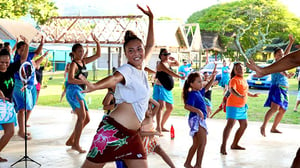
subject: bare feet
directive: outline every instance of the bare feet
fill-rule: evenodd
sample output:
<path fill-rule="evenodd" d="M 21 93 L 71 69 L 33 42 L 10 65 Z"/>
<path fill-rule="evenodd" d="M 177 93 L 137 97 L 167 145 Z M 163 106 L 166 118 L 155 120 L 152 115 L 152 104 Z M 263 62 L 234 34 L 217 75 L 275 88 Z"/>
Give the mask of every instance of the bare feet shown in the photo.
<path fill-rule="evenodd" d="M 194 167 L 190 164 L 186 163 L 184 165 L 185 168 L 192 168 Z"/>
<path fill-rule="evenodd" d="M 7 162 L 8 160 L 4 158 L 0 157 L 0 162 Z"/>
<path fill-rule="evenodd" d="M 169 132 L 169 130 L 165 128 L 162 128 L 162 131 L 165 132 Z"/>
<path fill-rule="evenodd" d="M 282 132 L 276 129 L 271 129 L 271 131 L 269 132 L 274 133 L 280 133 L 281 135 Z"/>
<path fill-rule="evenodd" d="M 30 127 L 32 125 L 27 124 L 26 127 Z"/>
<path fill-rule="evenodd" d="M 161 129 L 162 128 L 158 128 L 157 126 L 156 131 L 160 133 L 162 132 Z"/>
<path fill-rule="evenodd" d="M 18 131 L 18 136 L 19 136 L 24 139 L 25 139 L 25 133 L 19 132 Z M 30 135 L 32 134 L 28 133 L 27 134 L 27 140 L 31 140 L 32 138 Z"/>
<path fill-rule="evenodd" d="M 80 153 L 86 153 L 86 150 L 84 150 L 79 146 L 72 146 L 72 149 L 78 151 Z"/>
<path fill-rule="evenodd" d="M 262 136 L 266 137 L 265 132 L 265 127 L 260 127 L 260 131 Z"/>
<path fill-rule="evenodd" d="M 220 153 L 224 155 L 227 155 L 226 148 L 226 146 L 222 144 L 221 146 Z"/>
<path fill-rule="evenodd" d="M 73 146 L 74 142 L 71 140 L 67 140 L 65 144 L 67 146 Z"/>
<path fill-rule="evenodd" d="M 231 149 L 234 150 L 245 150 L 247 149 L 238 145 L 231 145 Z"/>

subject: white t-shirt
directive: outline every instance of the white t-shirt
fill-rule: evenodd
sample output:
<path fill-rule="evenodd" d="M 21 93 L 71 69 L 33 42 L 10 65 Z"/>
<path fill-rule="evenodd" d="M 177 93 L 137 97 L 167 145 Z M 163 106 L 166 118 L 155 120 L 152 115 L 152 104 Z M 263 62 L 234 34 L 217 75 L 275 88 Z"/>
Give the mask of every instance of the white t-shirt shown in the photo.
<path fill-rule="evenodd" d="M 129 64 L 125 64 L 120 67 L 116 70 L 122 74 L 125 80 L 125 84 L 119 83 L 116 86 L 115 94 L 116 104 L 119 104 L 124 102 L 132 104 L 134 110 L 139 121 L 142 122 L 145 117 L 145 114 L 148 108 L 148 103 L 150 96 L 150 90 L 147 79 L 147 76 L 144 70 L 140 70 L 136 68 Z"/>

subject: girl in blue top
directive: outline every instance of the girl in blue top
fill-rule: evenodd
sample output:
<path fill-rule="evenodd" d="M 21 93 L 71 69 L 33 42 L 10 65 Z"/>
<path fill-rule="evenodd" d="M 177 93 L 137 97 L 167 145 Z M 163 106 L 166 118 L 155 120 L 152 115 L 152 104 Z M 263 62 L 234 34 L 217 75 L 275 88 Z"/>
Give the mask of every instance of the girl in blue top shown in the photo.
<path fill-rule="evenodd" d="M 224 88 L 224 94 L 228 89 L 228 88 L 230 77 L 230 70 L 229 65 L 228 67 L 225 60 L 223 60 L 222 75 L 219 85 Z"/>
<path fill-rule="evenodd" d="M 197 72 L 192 72 L 188 77 L 184 85 L 183 92 L 183 99 L 185 103 L 185 109 L 190 111 L 188 122 L 190 127 L 190 134 L 193 138 L 193 143 L 189 150 L 186 161 L 185 160 L 184 166 L 187 168 L 192 168 L 191 162 L 194 155 L 197 151 L 196 165 L 193 167 L 201 167 L 204 151 L 206 144 L 207 127 L 206 123 L 207 113 L 206 105 L 204 96 L 206 91 L 210 88 L 215 78 L 216 72 L 213 72 L 212 79 L 207 85 L 203 88 L 201 75 Z"/>
<path fill-rule="evenodd" d="M 272 82 L 269 92 L 269 94 L 264 106 L 266 107 L 270 107 L 270 108 L 265 115 L 264 121 L 260 129 L 261 134 L 265 137 L 265 128 L 268 122 L 274 114 L 278 111 L 278 112 L 274 120 L 274 121 L 273 125 L 271 129 L 271 133 L 283 133 L 277 129 L 277 127 L 281 120 L 288 107 L 288 83 L 287 79 L 293 76 L 295 74 L 282 71 L 284 72 L 275 73 L 271 74 L 271 84 Z M 284 55 L 288 54 L 290 50 L 295 39 L 290 34 L 289 39 L 290 41 L 284 53 L 281 48 L 275 48 L 274 51 L 275 62 L 282 58 Z"/>

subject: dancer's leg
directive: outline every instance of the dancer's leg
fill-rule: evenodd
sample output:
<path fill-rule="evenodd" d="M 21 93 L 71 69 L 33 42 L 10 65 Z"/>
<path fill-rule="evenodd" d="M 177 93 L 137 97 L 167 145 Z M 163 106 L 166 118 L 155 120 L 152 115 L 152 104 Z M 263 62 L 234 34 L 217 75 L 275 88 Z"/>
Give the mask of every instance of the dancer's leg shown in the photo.
<path fill-rule="evenodd" d="M 275 117 L 272 128 L 271 127 L 271 132 L 274 133 L 283 133 L 277 129 L 278 124 L 279 124 L 283 117 L 286 111 L 287 110 L 285 110 L 282 108 L 280 108 L 279 111 Z"/>
<path fill-rule="evenodd" d="M 170 131 L 168 129 L 164 128 L 164 125 L 169 117 L 173 109 L 173 104 L 167 103 L 166 101 L 165 105 L 166 103 L 166 110 L 163 115 L 162 119 L 161 124 L 162 131 Z"/>
<path fill-rule="evenodd" d="M 266 136 L 265 131 L 266 126 L 268 122 L 274 114 L 277 110 L 278 111 L 280 106 L 279 105 L 272 102 L 271 105 L 270 109 L 269 109 L 265 115 L 265 117 L 262 125 L 260 129 L 262 135 L 265 136 Z"/>
<path fill-rule="evenodd" d="M 246 149 L 238 145 L 240 139 L 244 133 L 246 128 L 247 128 L 247 120 L 245 119 L 243 120 L 238 120 L 240 125 L 240 126 L 236 132 L 233 142 L 231 146 L 231 149 L 241 150 L 245 150 Z"/>
<path fill-rule="evenodd" d="M 231 118 L 227 119 L 227 123 L 224 129 L 223 134 L 221 148 L 220 150 L 221 154 L 226 155 L 227 155 L 226 148 L 227 141 L 230 133 L 234 125 L 236 120 L 234 119 L 229 119 Z"/>
<path fill-rule="evenodd" d="M 81 148 L 79 144 L 82 131 L 84 127 L 89 121 L 89 116 L 88 118 L 87 113 L 84 105 L 84 101 L 82 100 L 78 102 L 80 102 L 80 108 L 77 108 L 75 111 L 77 115 L 77 120 L 75 125 L 74 134 L 74 142 L 72 146 L 72 149 L 76 150 L 81 153 L 85 153 L 86 151 Z"/>
<path fill-rule="evenodd" d="M 2 124 L 3 130 L 4 128 L 4 133 L 0 140 L 0 153 L 3 149 L 7 144 L 11 138 L 14 134 L 14 123 L 8 123 L 6 124 Z"/>
<path fill-rule="evenodd" d="M 162 110 L 163 110 L 165 106 L 165 102 L 161 100 L 157 101 L 159 102 L 160 106 L 158 111 L 156 115 L 156 121 L 157 125 L 156 130 L 161 133 L 162 128 L 161 127 L 161 118 Z"/>

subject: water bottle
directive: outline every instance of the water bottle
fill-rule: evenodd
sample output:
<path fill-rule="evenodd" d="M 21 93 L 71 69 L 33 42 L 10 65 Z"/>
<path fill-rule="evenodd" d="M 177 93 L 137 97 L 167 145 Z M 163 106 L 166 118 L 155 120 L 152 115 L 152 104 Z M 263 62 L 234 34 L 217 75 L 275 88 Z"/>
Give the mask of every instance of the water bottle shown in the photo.
<path fill-rule="evenodd" d="M 173 125 L 171 125 L 170 134 L 171 139 L 173 140 L 175 137 L 175 133 Z"/>

